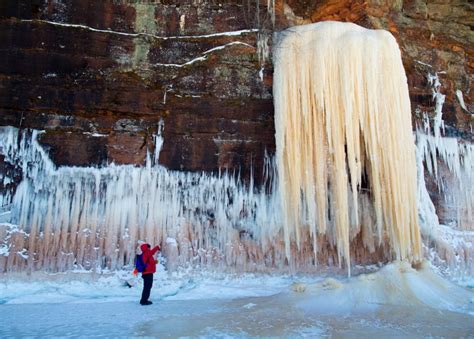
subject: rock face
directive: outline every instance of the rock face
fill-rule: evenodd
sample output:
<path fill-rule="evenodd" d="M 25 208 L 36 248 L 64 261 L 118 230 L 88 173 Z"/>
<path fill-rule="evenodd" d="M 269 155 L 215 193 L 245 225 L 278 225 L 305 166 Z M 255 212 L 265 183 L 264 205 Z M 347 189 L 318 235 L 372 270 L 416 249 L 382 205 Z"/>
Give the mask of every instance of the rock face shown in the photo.
<path fill-rule="evenodd" d="M 257 32 L 249 29 L 240 5 L 236 3 L 216 4 L 212 2 L 196 5 L 181 1 L 159 4 L 119 4 L 112 2 L 91 1 L 73 3 L 58 1 L 8 1 L 0 6 L 1 19 L 0 24 L 1 48 L 0 79 L 0 124 L 46 130 L 40 141 L 46 146 L 57 165 L 102 165 L 106 163 L 143 165 L 148 151 L 154 152 L 154 138 L 161 120 L 164 124 L 164 143 L 159 162 L 170 169 L 196 171 L 241 170 L 246 177 L 251 166 L 260 174 L 265 150 L 271 153 L 274 148 L 273 108 L 269 72 L 259 77 L 260 65 L 256 52 Z"/>
<path fill-rule="evenodd" d="M 275 4 L 275 24 L 265 5 L 257 6 L 246 1 L 232 0 L 225 1 L 203 0 L 122 1 L 6 0 L 0 3 L 0 125 L 46 130 L 40 139 L 57 165 L 98 166 L 110 163 L 143 165 L 148 152 L 154 152 L 154 139 L 162 122 L 164 142 L 158 162 L 172 170 L 209 171 L 227 170 L 240 172 L 247 179 L 252 168 L 258 182 L 262 171 L 265 151 L 272 155 L 275 148 L 272 91 L 272 60 L 266 58 L 272 30 L 279 30 L 294 25 L 325 20 L 351 21 L 370 28 L 382 28 L 392 31 L 400 45 L 409 82 L 414 123 L 421 123 L 424 114 L 433 119 L 436 110 L 427 74 L 438 74 L 446 100 L 443 110 L 448 133 L 472 141 L 473 82 L 474 14 L 473 5 L 467 1 L 318 0 L 277 0 Z"/>

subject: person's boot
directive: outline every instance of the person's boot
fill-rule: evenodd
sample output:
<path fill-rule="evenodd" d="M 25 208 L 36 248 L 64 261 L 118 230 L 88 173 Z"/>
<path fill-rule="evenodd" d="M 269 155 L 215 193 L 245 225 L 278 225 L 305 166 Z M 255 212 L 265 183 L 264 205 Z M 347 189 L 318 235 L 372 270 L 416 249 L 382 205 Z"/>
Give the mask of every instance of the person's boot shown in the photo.
<path fill-rule="evenodd" d="M 145 302 L 140 301 L 140 304 L 143 305 L 150 305 L 153 303 L 150 301 L 143 301 Z"/>

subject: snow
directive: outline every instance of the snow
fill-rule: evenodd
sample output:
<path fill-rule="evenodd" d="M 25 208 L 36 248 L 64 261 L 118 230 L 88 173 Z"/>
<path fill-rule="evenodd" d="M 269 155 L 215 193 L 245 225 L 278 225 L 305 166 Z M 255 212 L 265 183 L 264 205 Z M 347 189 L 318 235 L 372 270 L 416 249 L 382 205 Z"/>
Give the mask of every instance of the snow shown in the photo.
<path fill-rule="evenodd" d="M 243 42 L 238 41 L 234 41 L 226 44 L 225 45 L 221 45 L 205 51 L 202 54 L 202 56 L 197 57 L 180 64 L 172 63 L 155 63 L 152 65 L 156 66 L 171 67 L 175 67 L 179 68 L 191 65 L 195 63 L 196 62 L 203 61 L 207 60 L 208 56 L 208 54 L 210 54 L 216 51 L 224 49 L 229 46 L 240 45 L 246 46 L 249 47 L 254 48 L 254 46 L 248 44 Z M 165 105 L 166 101 L 164 98 L 163 102 Z"/>
<path fill-rule="evenodd" d="M 205 61 L 207 58 L 207 56 L 199 56 L 201 57 L 197 57 L 186 62 L 181 64 L 167 63 L 155 63 L 152 65 L 156 66 L 171 67 L 175 67 L 179 68 L 187 66 L 199 61 Z"/>
<path fill-rule="evenodd" d="M 36 272 L 29 276 L 12 273 L 5 275 L 0 283 L 0 304 L 21 304 L 80 303 L 97 303 L 121 301 L 135 301 L 139 299 L 142 287 L 142 277 L 134 277 L 130 271 L 113 271 L 93 272 L 81 270 L 62 273 L 54 273 Z M 152 300 L 177 300 L 228 299 L 269 296 L 281 293 L 290 282 L 291 278 L 283 275 L 279 276 L 246 274 L 238 275 L 210 272 L 201 273 L 195 270 L 182 270 L 178 272 L 168 273 L 160 263 L 154 278 L 154 285 L 152 291 Z"/>
<path fill-rule="evenodd" d="M 221 45 L 205 51 L 203 54 L 208 54 L 218 50 L 221 50 L 229 46 L 238 45 L 240 45 L 248 47 L 255 48 L 255 47 L 249 44 L 242 42 L 238 41 L 234 41 L 223 45 Z"/>
<path fill-rule="evenodd" d="M 453 284 L 437 276 L 427 264 L 415 271 L 408 263 L 400 262 L 388 265 L 374 273 L 360 275 L 355 278 L 294 275 L 235 274 L 214 272 L 196 269 L 168 273 L 161 264 L 155 277 L 151 295 L 154 304 L 145 308 L 138 303 L 141 292 L 141 278 L 133 278 L 127 271 L 93 273 L 82 271 L 54 274 L 35 272 L 31 274 L 10 274 L 0 279 L 0 317 L 2 321 L 0 337 L 37 336 L 100 336 L 113 337 L 120 336 L 187 337 L 215 338 L 284 337 L 301 338 L 339 335 L 348 336 L 372 335 L 377 336 L 443 336 L 456 337 L 473 335 L 474 327 L 474 293 Z M 137 284 L 129 288 L 124 281 L 134 279 Z M 294 291 L 294 284 L 305 286 L 304 290 Z"/>
<path fill-rule="evenodd" d="M 44 20 L 21 19 L 22 22 L 37 22 L 57 26 L 77 28 L 88 30 L 93 32 L 106 33 L 117 35 L 134 37 L 143 36 L 152 38 L 165 40 L 172 39 L 186 39 L 205 38 L 209 38 L 223 36 L 238 36 L 249 33 L 256 33 L 260 30 L 256 29 L 247 29 L 235 31 L 231 31 L 214 33 L 201 35 L 191 35 L 169 36 L 160 36 L 148 33 L 131 33 L 116 31 L 109 29 L 99 29 L 91 27 L 86 25 L 78 24 L 71 24 L 52 21 Z"/>
<path fill-rule="evenodd" d="M 9 254 L 9 248 L 8 246 L 3 244 L 3 245 L 0 246 L 0 256 L 8 256 Z"/>
<path fill-rule="evenodd" d="M 83 132 L 83 134 L 92 136 L 93 137 L 108 137 L 108 134 L 95 133 L 87 132 Z"/>
<path fill-rule="evenodd" d="M 57 74 L 55 73 L 48 73 L 43 76 L 45 78 L 52 78 L 57 77 Z"/>
<path fill-rule="evenodd" d="M 426 66 L 430 68 L 432 68 L 432 65 L 428 64 L 418 60 L 416 60 L 417 63 L 421 65 Z"/>

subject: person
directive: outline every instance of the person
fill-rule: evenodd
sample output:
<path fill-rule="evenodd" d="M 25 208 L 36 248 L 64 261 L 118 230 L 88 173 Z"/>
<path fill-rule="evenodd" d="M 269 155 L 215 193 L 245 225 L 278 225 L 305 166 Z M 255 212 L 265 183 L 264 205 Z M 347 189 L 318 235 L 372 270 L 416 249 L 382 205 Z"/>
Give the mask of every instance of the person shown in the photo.
<path fill-rule="evenodd" d="M 142 273 L 143 283 L 144 281 L 142 294 L 140 302 L 141 305 L 150 305 L 153 303 L 149 299 L 153 282 L 153 275 L 156 271 L 156 261 L 154 258 L 155 253 L 160 250 L 160 246 L 155 246 L 152 250 L 150 244 L 145 243 L 140 246 L 140 248 L 143 254 L 142 258 L 144 263 L 145 263 L 146 267 Z"/>

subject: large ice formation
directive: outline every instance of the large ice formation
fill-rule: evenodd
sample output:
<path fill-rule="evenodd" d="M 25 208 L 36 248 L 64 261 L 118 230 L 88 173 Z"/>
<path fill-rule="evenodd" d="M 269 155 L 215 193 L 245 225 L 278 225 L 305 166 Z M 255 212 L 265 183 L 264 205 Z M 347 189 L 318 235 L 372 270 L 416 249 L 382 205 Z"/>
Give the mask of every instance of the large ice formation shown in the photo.
<path fill-rule="evenodd" d="M 256 191 L 252 182 L 246 187 L 235 177 L 227 174 L 217 175 L 202 173 L 172 172 L 161 166 L 152 166 L 153 161 L 150 156 L 145 167 L 111 165 L 103 168 L 55 167 L 38 141 L 38 131 L 20 131 L 11 127 L 1 127 L 0 132 L 0 153 L 4 155 L 7 163 L 14 164 L 21 169 L 23 177 L 13 197 L 9 191 L 4 193 L 4 205 L 9 206 L 9 220 L 0 227 L 0 234 L 2 253 L 0 260 L 4 270 L 33 269 L 62 270 L 76 266 L 88 269 L 98 267 L 119 268 L 133 261 L 137 240 L 144 239 L 152 243 L 161 243 L 174 258 L 169 258 L 170 262 L 238 266 L 245 270 L 248 261 L 252 264 L 264 264 L 261 251 L 249 245 L 244 248 L 243 244 L 254 239 L 272 239 L 273 225 L 277 225 L 273 197 Z M 264 256 L 270 266 L 284 261 L 276 252 L 273 258 L 271 254 Z M 158 134 L 156 144 L 160 145 L 163 141 Z M 268 248 L 263 240 L 261 248 Z M 167 242 L 168 237 L 178 242 Z M 5 175 L 4 181 L 13 180 Z"/>
<path fill-rule="evenodd" d="M 289 244 L 293 238 L 299 246 L 305 240 L 303 236 L 308 228 L 313 244 L 313 249 L 317 254 L 317 237 L 324 234 L 336 246 L 340 264 L 343 259 L 350 268 L 350 241 L 359 233 L 363 234 L 365 246 L 372 247 L 387 243 L 386 251 L 393 252 L 393 259 L 420 260 L 421 245 L 417 214 L 416 187 L 416 165 L 414 139 L 412 135 L 411 114 L 407 82 L 397 42 L 388 31 L 366 29 L 351 23 L 324 22 L 311 25 L 294 27 L 278 35 L 274 58 L 275 68 L 274 91 L 278 172 L 284 219 L 284 232 L 288 256 L 290 251 Z"/>

